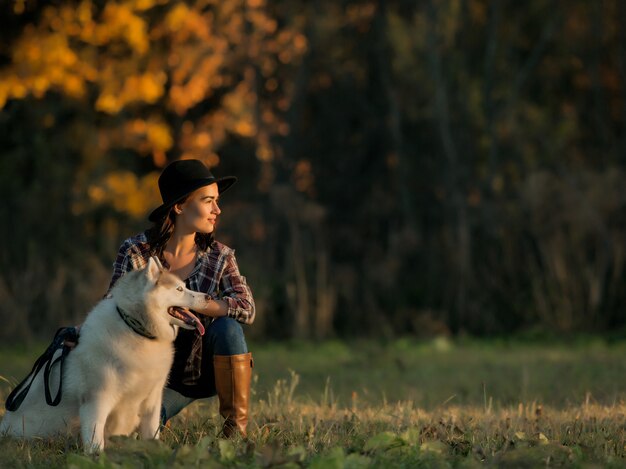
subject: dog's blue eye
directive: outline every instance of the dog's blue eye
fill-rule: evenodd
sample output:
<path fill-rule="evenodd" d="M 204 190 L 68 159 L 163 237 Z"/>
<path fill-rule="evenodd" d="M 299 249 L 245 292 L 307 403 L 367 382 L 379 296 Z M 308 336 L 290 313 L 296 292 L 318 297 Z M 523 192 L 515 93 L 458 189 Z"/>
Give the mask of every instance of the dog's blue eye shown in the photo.
<path fill-rule="evenodd" d="M 184 287 L 180 286 L 176 289 L 180 292 L 183 292 L 183 288 Z"/>

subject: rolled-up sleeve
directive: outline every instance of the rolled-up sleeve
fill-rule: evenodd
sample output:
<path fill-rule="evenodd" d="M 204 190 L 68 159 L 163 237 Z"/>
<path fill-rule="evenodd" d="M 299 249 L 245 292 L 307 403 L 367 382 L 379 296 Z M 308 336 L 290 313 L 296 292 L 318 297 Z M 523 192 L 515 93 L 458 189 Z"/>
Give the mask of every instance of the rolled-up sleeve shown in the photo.
<path fill-rule="evenodd" d="M 251 290 L 248 285 L 245 277 L 240 274 L 239 269 L 233 252 L 231 252 L 226 259 L 220 283 L 221 299 L 227 303 L 228 307 L 228 316 L 244 324 L 253 324 L 255 317 L 255 305 Z"/>

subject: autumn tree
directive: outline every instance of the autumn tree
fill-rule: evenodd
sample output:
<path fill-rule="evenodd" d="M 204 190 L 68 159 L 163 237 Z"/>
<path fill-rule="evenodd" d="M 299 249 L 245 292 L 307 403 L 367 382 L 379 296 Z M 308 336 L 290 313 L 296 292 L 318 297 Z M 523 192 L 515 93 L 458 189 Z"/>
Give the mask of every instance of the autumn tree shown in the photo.
<path fill-rule="evenodd" d="M 293 97 L 288 78 L 308 46 L 302 30 L 303 17 L 280 3 L 269 6 L 262 0 L 250 0 L 177 2 L 142 0 L 99 2 L 86 0 L 73 2 L 15 2 L 2 21 L 12 31 L 0 73 L 0 105 L 5 123 L 3 170 L 4 187 L 12 204 L 5 205 L 5 216 L 28 204 L 28 215 L 20 218 L 19 232 L 25 235 L 17 239 L 7 226 L 6 239 L 11 239 L 12 249 L 4 255 L 3 265 L 12 267 L 13 275 L 5 277 L 1 295 L 25 318 L 41 316 L 41 306 L 18 296 L 19 274 L 41 276 L 42 269 L 32 270 L 47 246 L 80 253 L 80 262 L 66 252 L 46 252 L 47 266 L 59 269 L 60 289 L 69 288 L 70 280 L 82 277 L 85 257 L 110 258 L 115 246 L 158 202 L 156 179 L 159 169 L 172 159 L 194 157 L 203 159 L 209 166 L 240 166 L 248 169 L 239 172 L 252 194 L 256 185 L 266 192 L 274 177 L 275 152 L 271 143 L 272 137 L 290 132 L 283 116 Z M 54 212 L 50 244 L 30 232 Z M 50 314 L 66 321 L 74 306 L 61 302 Z M 234 141 L 253 150 L 242 155 L 235 148 L 218 155 Z M 10 127 L 27 124 L 16 132 L 9 132 Z M 96 282 L 103 288 L 102 272 Z M 42 286 L 42 297 L 50 290 Z"/>
<path fill-rule="evenodd" d="M 242 181 L 229 193 L 220 228 L 220 239 L 236 247 L 261 312 L 253 332 L 279 337 L 373 336 L 506 333 L 533 328 L 562 332 L 603 331 L 624 326 L 624 218 L 626 202 L 623 196 L 626 63 L 622 3 L 546 0 L 524 2 L 475 0 L 337 0 L 204 0 L 32 1 L 0 2 L 0 190 L 3 219 L 16 221 L 2 225 L 0 299 L 14 318 L 4 335 L 27 338 L 34 323 L 41 327 L 73 321 L 107 286 L 111 259 L 121 239 L 145 227 L 145 213 L 158 203 L 155 180 L 166 161 L 197 156 L 222 174 L 235 173 Z"/>

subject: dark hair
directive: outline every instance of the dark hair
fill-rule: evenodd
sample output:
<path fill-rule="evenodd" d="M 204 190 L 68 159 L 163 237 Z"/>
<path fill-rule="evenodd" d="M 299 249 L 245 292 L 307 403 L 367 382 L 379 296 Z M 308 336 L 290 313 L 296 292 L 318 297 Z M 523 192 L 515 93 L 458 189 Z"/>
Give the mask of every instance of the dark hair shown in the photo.
<path fill-rule="evenodd" d="M 164 249 L 171 237 L 175 227 L 175 214 L 174 207 L 171 207 L 163 218 L 154 222 L 153 226 L 146 231 L 147 241 L 150 247 L 150 254 L 159 258 L 162 262 L 164 261 L 163 254 Z M 195 242 L 198 248 L 205 251 L 214 241 L 213 233 L 197 233 L 195 235 Z M 186 198 L 176 203 L 183 203 Z"/>

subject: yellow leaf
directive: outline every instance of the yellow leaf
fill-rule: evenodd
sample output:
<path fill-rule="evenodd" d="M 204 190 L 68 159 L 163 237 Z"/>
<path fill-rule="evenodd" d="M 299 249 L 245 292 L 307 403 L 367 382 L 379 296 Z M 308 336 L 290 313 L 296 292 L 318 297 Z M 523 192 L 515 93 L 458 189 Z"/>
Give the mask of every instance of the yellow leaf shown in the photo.
<path fill-rule="evenodd" d="M 83 96 L 85 91 L 84 82 L 78 76 L 74 75 L 68 75 L 63 82 L 63 88 L 68 95 L 77 98 Z"/>
<path fill-rule="evenodd" d="M 148 126 L 147 138 L 154 150 L 167 151 L 172 147 L 173 143 L 173 139 L 171 135 L 169 127 L 163 123 L 155 123 Z"/>
<path fill-rule="evenodd" d="M 182 28 L 189 14 L 189 10 L 187 6 L 183 3 L 178 3 L 167 15 L 165 19 L 165 23 L 168 28 L 172 31 L 177 31 Z"/>
<path fill-rule="evenodd" d="M 116 114 L 121 108 L 120 102 L 118 101 L 114 95 L 106 92 L 103 92 L 98 98 L 95 104 L 96 110 L 110 114 Z"/>
<path fill-rule="evenodd" d="M 92 21 L 92 4 L 91 0 L 83 0 L 80 4 L 76 11 L 78 19 L 80 23 L 84 24 L 88 23 Z"/>
<path fill-rule="evenodd" d="M 251 137 L 255 135 L 256 129 L 254 125 L 250 122 L 246 120 L 241 120 L 236 123 L 235 127 L 235 131 L 242 136 L 247 137 Z"/>
<path fill-rule="evenodd" d="M 149 42 L 147 32 L 147 26 L 144 20 L 134 14 L 128 5 L 107 3 L 103 13 L 103 21 L 99 26 L 98 31 L 100 38 L 103 42 L 108 42 L 108 38 L 115 38 L 125 39 L 129 46 L 138 53 L 142 55 L 147 51 Z"/>
<path fill-rule="evenodd" d="M 157 2 L 154 0 L 135 0 L 131 2 L 132 8 L 137 11 L 140 11 L 147 10 L 153 7 Z"/>

